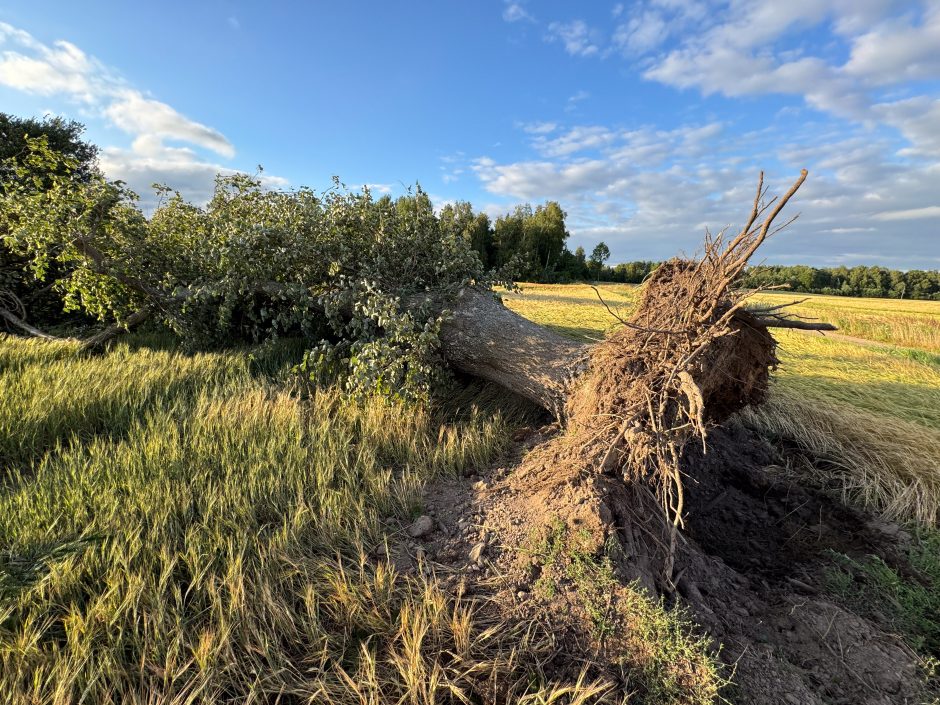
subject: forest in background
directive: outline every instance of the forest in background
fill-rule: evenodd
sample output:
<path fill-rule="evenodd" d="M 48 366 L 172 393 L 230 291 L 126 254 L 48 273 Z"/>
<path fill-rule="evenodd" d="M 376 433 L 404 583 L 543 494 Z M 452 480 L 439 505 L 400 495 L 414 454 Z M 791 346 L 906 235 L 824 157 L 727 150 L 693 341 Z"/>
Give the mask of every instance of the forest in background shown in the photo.
<path fill-rule="evenodd" d="M 610 249 L 604 242 L 599 242 L 588 255 L 581 245 L 572 252 L 567 246 L 566 214 L 557 202 L 551 201 L 533 208 L 530 204 L 522 205 L 493 222 L 486 214 L 474 212 L 471 203 L 465 202 L 445 205 L 440 214 L 442 226 L 468 240 L 486 266 L 501 267 L 514 264 L 518 279 L 540 283 L 565 283 L 591 280 L 620 283 L 640 283 L 659 265 L 657 261 L 639 260 L 609 265 Z M 796 292 L 862 297 L 900 298 L 940 300 L 940 270 L 894 270 L 879 266 L 866 266 L 817 268 L 804 265 L 760 265 L 748 268 L 742 282 L 748 288 L 785 287 Z"/>

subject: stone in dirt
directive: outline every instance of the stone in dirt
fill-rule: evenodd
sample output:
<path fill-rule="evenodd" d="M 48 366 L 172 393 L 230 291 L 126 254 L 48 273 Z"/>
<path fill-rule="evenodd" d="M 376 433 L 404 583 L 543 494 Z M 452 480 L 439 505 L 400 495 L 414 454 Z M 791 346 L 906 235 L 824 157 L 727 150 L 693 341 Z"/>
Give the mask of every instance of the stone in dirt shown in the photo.
<path fill-rule="evenodd" d="M 407 530 L 408 535 L 414 538 L 420 538 L 430 533 L 434 527 L 433 519 L 427 515 L 422 515 L 409 526 Z"/>
<path fill-rule="evenodd" d="M 478 562 L 481 558 L 484 551 L 486 547 L 486 542 L 480 541 L 473 546 L 469 554 L 470 561 L 474 563 Z"/>

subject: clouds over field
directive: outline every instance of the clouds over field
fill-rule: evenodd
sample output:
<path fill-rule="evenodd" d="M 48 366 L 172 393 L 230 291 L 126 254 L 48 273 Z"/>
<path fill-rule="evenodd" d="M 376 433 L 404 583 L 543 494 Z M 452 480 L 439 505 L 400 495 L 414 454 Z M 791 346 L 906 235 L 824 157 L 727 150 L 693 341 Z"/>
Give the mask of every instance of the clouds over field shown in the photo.
<path fill-rule="evenodd" d="M 235 156 L 235 148 L 221 132 L 184 115 L 169 105 L 153 98 L 133 87 L 116 72 L 68 41 L 58 40 L 49 45 L 40 42 L 27 32 L 0 22 L 0 84 L 33 95 L 64 98 L 73 109 L 69 114 L 84 119 L 99 119 L 126 134 L 131 141 L 128 147 L 104 145 L 100 156 L 101 166 L 111 178 L 124 180 L 148 201 L 151 183 L 166 183 L 202 202 L 210 196 L 216 173 L 232 173 L 236 169 L 218 162 L 218 158 L 229 159 Z"/>
<path fill-rule="evenodd" d="M 877 261 L 940 267 L 940 109 L 940 5 L 933 2 L 900 5 L 886 0 L 737 0 L 704 3 L 696 0 L 648 0 L 613 7 L 609 17 L 592 25 L 576 18 L 545 25 L 545 41 L 555 41 L 559 25 L 574 29 L 568 54 L 616 63 L 650 83 L 672 88 L 693 99 L 716 96 L 732 100 L 710 121 L 695 120 L 671 129 L 603 123 L 556 125 L 545 115 L 552 132 L 524 128 L 532 158 L 504 162 L 482 154 L 473 165 L 485 188 L 494 195 L 527 200 L 559 199 L 569 208 L 574 231 L 587 239 L 608 238 L 621 256 L 653 252 L 642 238 L 668 238 L 692 244 L 691 230 L 721 226 L 741 218 L 758 170 L 765 167 L 778 187 L 805 165 L 812 173 L 799 199 L 805 215 L 784 242 L 767 247 L 775 259 L 790 261 Z M 734 101 L 745 101 L 750 111 L 763 100 L 768 110 L 758 125 L 735 116 Z"/>
<path fill-rule="evenodd" d="M 208 197 L 215 173 L 253 167 L 258 159 L 299 186 L 328 187 L 333 173 L 350 183 L 379 183 L 396 195 L 417 181 L 442 201 L 468 200 L 492 214 L 523 201 L 559 200 L 568 212 L 573 246 L 607 240 L 614 259 L 665 258 L 678 249 L 694 250 L 706 225 L 716 230 L 743 217 L 760 169 L 773 187 L 784 187 L 805 165 L 811 176 L 794 205 L 804 215 L 789 233 L 766 248 L 773 261 L 814 263 L 877 262 L 903 267 L 940 265 L 940 4 L 935 0 L 652 0 L 574 4 L 553 0 L 505 0 L 486 6 L 446 6 L 426 0 L 400 7 L 374 2 L 367 11 L 350 4 L 302 5 L 280 14 L 267 6 L 243 7 L 238 18 L 205 6 L 181 23 L 184 5 L 176 0 L 149 15 L 152 31 L 141 35 L 134 12 L 86 12 L 61 0 L 53 23 L 36 9 L 0 10 L 0 18 L 26 18 L 0 25 L 0 94 L 10 109 L 50 109 L 86 123 L 101 146 L 104 169 L 146 194 L 152 181 L 166 182 L 198 201 Z M 152 94 L 144 83 L 157 70 L 173 77 Z M 120 61 L 116 69 L 95 58 L 95 53 Z M 133 33 L 135 45 L 118 39 Z M 179 51 L 165 53 L 171 39 Z"/>

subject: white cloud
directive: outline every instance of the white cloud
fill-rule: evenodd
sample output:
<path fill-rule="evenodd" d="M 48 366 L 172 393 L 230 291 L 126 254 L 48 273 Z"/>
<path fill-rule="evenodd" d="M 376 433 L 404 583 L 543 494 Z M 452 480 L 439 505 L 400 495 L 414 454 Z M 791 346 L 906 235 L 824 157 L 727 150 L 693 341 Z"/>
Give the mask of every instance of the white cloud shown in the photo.
<path fill-rule="evenodd" d="M 99 159 L 101 167 L 109 176 L 120 179 L 141 196 L 141 205 L 146 211 L 156 207 L 155 197 L 151 190 L 152 184 L 166 184 L 194 202 L 203 203 L 209 200 L 213 193 L 216 176 L 240 173 L 237 169 L 199 158 L 193 150 L 183 147 L 167 147 L 157 136 L 143 135 L 136 138 L 129 149 L 111 146 L 102 150 Z M 267 188 L 285 188 L 289 183 L 283 178 L 261 173 L 260 180 Z"/>
<path fill-rule="evenodd" d="M 940 216 L 940 96 L 940 1 L 924 0 L 796 0 L 640 0 L 614 9 L 607 38 L 581 21 L 551 23 L 549 40 L 561 43 L 570 55 L 604 58 L 617 50 L 646 79 L 676 88 L 733 98 L 775 95 L 791 97 L 787 106 L 770 109 L 764 127 L 742 133 L 734 124 L 715 121 L 667 130 L 645 127 L 629 129 L 595 124 L 558 127 L 543 134 L 529 131 L 532 154 L 507 163 L 479 159 L 474 169 L 485 190 L 500 197 L 527 200 L 560 199 L 569 213 L 574 246 L 602 236 L 624 258 L 668 256 L 678 248 L 695 249 L 705 223 L 716 229 L 742 216 L 752 198 L 753 180 L 760 169 L 769 167 L 775 191 L 789 186 L 785 179 L 806 165 L 812 174 L 798 196 L 805 215 L 765 251 L 777 261 L 801 261 L 805 263 L 880 262 L 901 266 L 924 266 L 940 259 L 924 229 Z"/>
<path fill-rule="evenodd" d="M 557 128 L 557 124 L 553 122 L 536 122 L 532 123 L 529 123 L 522 125 L 524 131 L 531 134 L 547 134 L 552 132 Z"/>
<path fill-rule="evenodd" d="M 616 134 L 607 128 L 598 126 L 575 126 L 568 131 L 551 139 L 544 137 L 537 137 L 534 143 L 537 150 L 544 155 L 551 157 L 564 156 L 590 149 L 596 149 L 610 144 L 616 139 Z"/>
<path fill-rule="evenodd" d="M 940 217 L 936 197 L 940 165 L 897 163 L 890 138 L 874 138 L 861 126 L 838 138 L 811 125 L 801 130 L 771 127 L 752 132 L 730 129 L 721 121 L 662 130 L 651 127 L 628 129 L 600 125 L 564 127 L 549 135 L 530 135 L 530 145 L 542 158 L 501 163 L 489 157 L 476 160 L 473 169 L 484 188 L 495 196 L 521 201 L 559 200 L 569 215 L 570 245 L 590 248 L 601 238 L 612 248 L 614 259 L 661 259 L 683 251 L 692 255 L 700 245 L 705 225 L 714 231 L 741 221 L 750 206 L 758 170 L 776 163 L 765 178 L 772 194 L 784 191 L 803 165 L 810 169 L 810 177 L 787 212 L 803 214 L 798 221 L 764 247 L 768 261 L 824 265 L 878 262 L 897 267 L 926 267 L 939 260 L 935 247 L 924 233 L 925 220 Z"/>
<path fill-rule="evenodd" d="M 565 112 L 572 112 L 578 109 L 578 104 L 586 100 L 590 97 L 590 93 L 584 90 L 579 90 L 568 98 L 565 108 Z"/>
<path fill-rule="evenodd" d="M 937 78 L 940 73 L 940 4 L 928 9 L 923 24 L 917 25 L 906 22 L 891 22 L 880 26 L 856 38 L 853 43 L 849 59 L 844 66 L 844 72 L 877 84 L 892 84 L 910 80 Z"/>
<path fill-rule="evenodd" d="M 669 26 L 664 18 L 657 12 L 647 11 L 632 18 L 626 23 L 619 25 L 615 30 L 612 38 L 613 44 L 629 55 L 639 55 L 659 46 L 669 36 Z"/>
<path fill-rule="evenodd" d="M 49 48 L 34 41 L 30 35 L 4 24 L 0 28 L 0 44 L 12 43 L 22 49 L 31 50 L 33 55 L 26 55 L 14 50 L 3 51 L 0 61 L 0 84 L 32 94 L 47 96 L 63 93 L 90 103 L 97 88 L 92 79 L 97 67 L 76 47 L 69 42 L 59 41 Z"/>
<path fill-rule="evenodd" d="M 503 11 L 503 19 L 507 22 L 530 21 L 534 21 L 534 19 L 519 2 L 513 2 L 507 1 Z"/>
<path fill-rule="evenodd" d="M 144 134 L 191 143 L 211 150 L 223 156 L 231 158 L 235 153 L 233 146 L 222 134 L 215 130 L 185 117 L 168 105 L 159 101 L 146 98 L 137 91 L 127 90 L 121 92 L 104 110 L 104 114 L 119 128 L 130 134 Z"/>
<path fill-rule="evenodd" d="M 582 20 L 574 20 L 569 22 L 553 22 L 549 24 L 546 40 L 551 42 L 560 41 L 568 54 L 575 56 L 588 57 L 599 54 L 600 50 L 597 41 L 597 33 L 593 30 Z"/>
<path fill-rule="evenodd" d="M 808 106 L 824 113 L 866 125 L 883 124 L 893 126 L 912 143 L 912 153 L 940 154 L 940 128 L 934 127 L 940 114 L 924 97 L 887 103 L 878 90 L 887 84 L 898 86 L 915 80 L 940 80 L 940 4 L 926 2 L 918 23 L 916 11 L 898 15 L 896 5 L 887 0 L 760 0 L 747 2 L 732 0 L 713 11 L 710 23 L 699 32 L 686 35 L 671 50 L 662 55 L 649 54 L 656 46 L 658 24 L 651 18 L 648 31 L 634 39 L 629 26 L 642 27 L 642 21 L 649 13 L 635 16 L 621 34 L 618 42 L 636 55 L 646 53 L 647 66 L 643 74 L 645 78 L 682 89 L 696 88 L 706 95 L 717 93 L 730 97 L 775 94 L 800 96 Z M 804 55 L 805 49 L 799 42 L 799 31 L 829 22 L 835 38 L 845 43 L 850 58 L 841 65 L 832 61 L 831 54 L 818 56 Z"/>
<path fill-rule="evenodd" d="M 906 220 L 915 220 L 929 218 L 940 218 L 940 206 L 930 206 L 920 208 L 892 211 L 888 211 L 875 214 L 871 217 L 881 221 Z"/>
<path fill-rule="evenodd" d="M 909 140 L 912 146 L 903 152 L 909 155 L 928 155 L 936 158 L 940 156 L 940 99 L 935 99 L 924 96 L 917 97 L 889 103 L 881 103 L 874 106 L 873 111 L 886 123 L 898 129 L 900 133 Z"/>
<path fill-rule="evenodd" d="M 28 33 L 4 23 L 0 23 L 0 84 L 28 93 L 60 98 L 80 104 L 83 115 L 103 119 L 132 138 L 130 148 L 110 146 L 102 150 L 100 161 L 102 168 L 110 177 L 124 180 L 145 197 L 152 182 L 165 183 L 197 201 L 205 200 L 211 192 L 216 173 L 235 173 L 234 169 L 213 162 L 201 155 L 198 150 L 207 150 L 227 159 L 235 156 L 234 146 L 221 132 L 184 115 L 169 105 L 128 86 L 126 81 L 69 41 L 56 41 L 51 46 L 38 41 Z M 283 180 L 276 177 L 263 176 L 264 183 L 283 187 Z M 164 144 L 165 140 L 182 144 L 178 147 Z"/>

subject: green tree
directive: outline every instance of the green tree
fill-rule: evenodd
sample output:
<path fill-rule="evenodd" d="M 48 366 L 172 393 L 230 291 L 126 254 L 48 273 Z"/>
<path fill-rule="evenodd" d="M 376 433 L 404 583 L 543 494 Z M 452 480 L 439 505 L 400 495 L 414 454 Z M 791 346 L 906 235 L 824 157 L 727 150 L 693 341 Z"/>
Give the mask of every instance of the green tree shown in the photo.
<path fill-rule="evenodd" d="M 31 181 L 36 189 L 50 186 L 48 169 L 58 168 L 57 176 L 64 176 L 76 182 L 86 182 L 97 175 L 97 148 L 81 139 L 85 128 L 79 123 L 58 117 L 21 118 L 0 112 L 0 197 L 14 187 L 20 174 Z M 25 317 L 28 311 L 33 320 L 54 318 L 61 312 L 62 304 L 61 297 L 43 281 L 63 274 L 56 267 L 40 276 L 38 271 L 30 270 L 28 258 L 11 248 L 7 239 L 10 226 L 0 223 L 0 293 L 5 297 L 0 305 L 17 310 L 17 314 Z M 30 159 L 29 138 L 43 138 L 51 150 L 69 160 L 68 174 L 61 162 L 56 167 Z"/>
<path fill-rule="evenodd" d="M 604 264 L 610 257 L 610 251 L 608 246 L 602 240 L 594 248 L 591 253 L 589 266 L 592 275 L 595 279 L 599 279 L 602 272 Z"/>
<path fill-rule="evenodd" d="M 559 265 L 568 235 L 565 223 L 566 214 L 557 202 L 551 201 L 539 207 L 524 219 L 524 240 L 523 245 L 528 265 L 527 273 L 531 278 L 547 279 Z"/>

